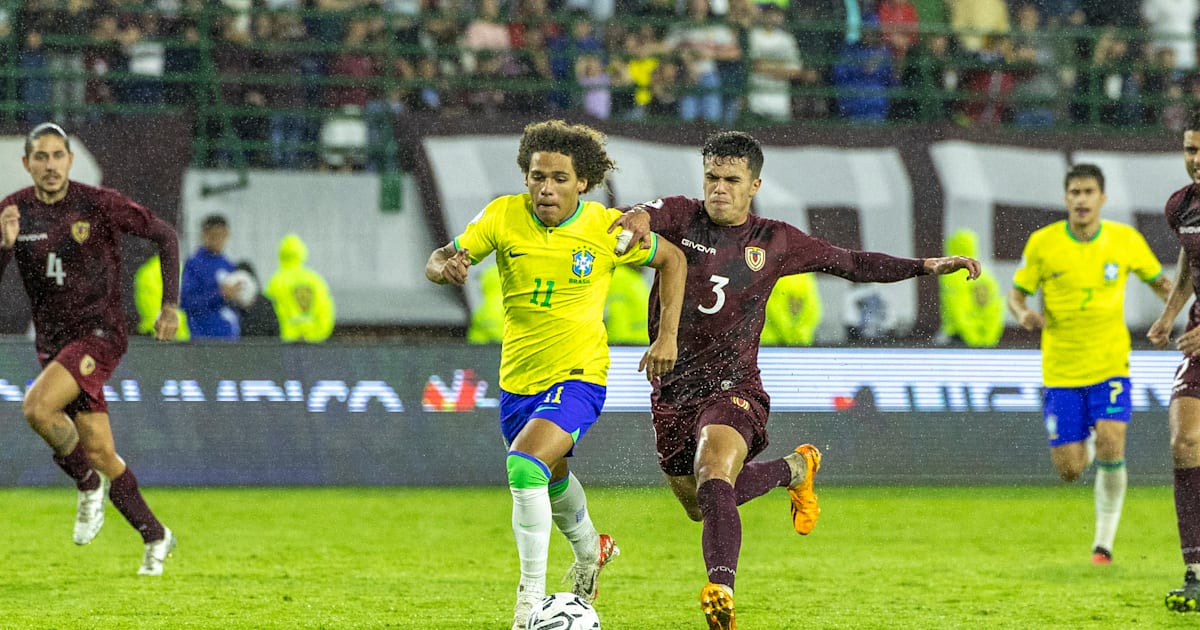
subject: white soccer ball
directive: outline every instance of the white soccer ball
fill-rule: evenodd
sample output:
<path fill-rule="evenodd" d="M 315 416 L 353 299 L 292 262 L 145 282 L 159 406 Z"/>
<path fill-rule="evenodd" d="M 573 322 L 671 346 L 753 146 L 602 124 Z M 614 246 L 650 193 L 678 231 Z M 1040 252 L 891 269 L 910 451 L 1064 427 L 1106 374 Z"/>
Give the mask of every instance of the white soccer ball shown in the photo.
<path fill-rule="evenodd" d="M 597 612 L 584 600 L 573 593 L 561 592 L 547 595 L 539 604 L 535 605 L 526 625 L 527 630 L 600 630 L 600 624 Z"/>
<path fill-rule="evenodd" d="M 221 286 L 237 286 L 237 292 L 233 300 L 243 308 L 249 308 L 255 301 L 258 291 L 258 287 L 253 276 L 245 270 L 239 269 L 225 275 L 220 281 Z"/>

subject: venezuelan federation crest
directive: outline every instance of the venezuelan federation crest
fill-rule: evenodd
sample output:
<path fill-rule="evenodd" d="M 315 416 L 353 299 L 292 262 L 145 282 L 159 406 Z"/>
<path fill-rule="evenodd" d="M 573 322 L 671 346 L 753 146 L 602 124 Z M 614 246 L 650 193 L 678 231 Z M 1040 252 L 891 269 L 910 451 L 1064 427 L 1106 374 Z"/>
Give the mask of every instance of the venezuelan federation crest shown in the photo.
<path fill-rule="evenodd" d="M 85 221 L 79 221 L 72 224 L 71 230 L 71 234 L 74 240 L 81 244 L 85 242 L 90 237 L 90 223 Z"/>
<path fill-rule="evenodd" d="M 765 250 L 758 247 L 745 247 L 745 260 L 749 268 L 753 271 L 757 271 L 762 269 L 765 263 Z"/>
<path fill-rule="evenodd" d="M 588 248 L 580 248 L 575 250 L 572 256 L 572 272 L 576 277 L 583 278 L 588 277 L 594 268 L 595 255 Z"/>
<path fill-rule="evenodd" d="M 89 355 L 84 355 L 81 360 L 79 366 L 79 371 L 82 376 L 89 376 L 96 370 L 96 361 Z"/>

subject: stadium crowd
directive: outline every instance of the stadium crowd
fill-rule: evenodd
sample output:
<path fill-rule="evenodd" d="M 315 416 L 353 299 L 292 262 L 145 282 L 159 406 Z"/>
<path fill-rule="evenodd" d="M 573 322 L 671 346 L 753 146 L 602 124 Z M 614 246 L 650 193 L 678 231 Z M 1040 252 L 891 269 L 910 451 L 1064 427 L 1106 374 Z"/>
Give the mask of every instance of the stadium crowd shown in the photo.
<path fill-rule="evenodd" d="M 1196 32 L 1200 0 L 768 0 L 315 0 L 36 0 L 10 4 L 0 17 L 0 44 L 16 78 L 4 87 L 17 91 L 25 124 L 54 119 L 71 124 L 111 112 L 165 107 L 198 112 L 197 137 L 219 142 L 203 154 L 210 163 L 287 168 L 394 168 L 393 123 L 412 111 L 457 116 L 516 112 L 536 117 L 580 112 L 592 118 L 755 126 L 815 120 L 947 122 L 970 125 L 1159 127 L 1181 130 L 1187 103 L 1200 96 L 1196 67 Z"/>

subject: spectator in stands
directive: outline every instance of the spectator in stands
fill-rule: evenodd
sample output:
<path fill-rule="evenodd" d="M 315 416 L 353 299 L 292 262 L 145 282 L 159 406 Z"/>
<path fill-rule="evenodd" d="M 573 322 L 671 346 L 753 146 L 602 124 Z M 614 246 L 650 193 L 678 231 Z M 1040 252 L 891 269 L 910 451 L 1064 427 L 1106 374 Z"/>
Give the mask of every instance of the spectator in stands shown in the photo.
<path fill-rule="evenodd" d="M 269 281 L 265 294 L 274 304 L 280 327 L 280 338 L 286 342 L 300 342 L 319 343 L 328 339 L 332 333 L 335 321 L 335 304 L 327 283 L 321 274 L 305 266 L 308 254 L 307 246 L 297 234 L 289 234 L 284 236 L 279 245 L 279 268 Z"/>
<path fill-rule="evenodd" d="M 997 347 L 1004 330 L 1004 318 L 1005 302 L 995 277 L 985 268 L 974 282 L 968 282 L 958 276 L 939 276 L 941 328 L 936 341 L 940 345 L 965 345 L 969 347 Z M 976 258 L 978 237 L 974 231 L 967 229 L 958 229 L 946 239 L 946 255 Z"/>
<path fill-rule="evenodd" d="M 960 114 L 959 123 L 966 124 L 998 125 L 1010 118 L 1011 97 L 1015 86 L 1015 76 L 1010 61 L 1012 54 L 1012 44 L 1008 35 L 990 34 L 983 38 L 983 47 L 974 53 L 977 64 L 962 71 L 962 90 L 967 93 Z"/>
<path fill-rule="evenodd" d="M 1018 126 L 1037 127 L 1053 125 L 1058 115 L 1058 104 L 1061 94 L 1058 62 L 1057 37 L 1042 24 L 1041 16 L 1035 2 L 1029 1 L 1022 3 L 1017 12 L 1017 24 L 1012 36 L 1013 42 L 1012 60 L 1015 82 L 1013 93 L 1014 121 Z"/>
<path fill-rule="evenodd" d="M 1122 1 L 1106 0 L 1076 0 L 1079 9 L 1076 13 L 1086 16 L 1085 22 L 1090 26 L 1111 26 L 1122 29 L 1138 29 L 1141 25 L 1139 10 L 1140 4 L 1139 0 L 1126 0 Z M 1071 20 L 1075 20 L 1075 14 L 1072 14 Z"/>
<path fill-rule="evenodd" d="M 546 95 L 547 86 L 553 85 L 552 63 L 544 41 L 544 30 L 537 28 L 530 28 L 523 33 L 521 46 L 515 49 L 499 72 L 504 80 L 519 83 L 520 88 L 506 91 L 503 95 L 503 109 L 528 116 L 536 116 L 547 112 L 551 107 Z"/>
<path fill-rule="evenodd" d="M 1097 40 L 1091 72 L 1094 78 L 1091 85 L 1092 93 L 1100 95 L 1100 123 L 1111 126 L 1127 126 L 1140 124 L 1142 116 L 1140 101 L 1142 70 L 1134 68 L 1138 61 L 1136 55 L 1125 36 L 1112 27 L 1107 27 Z"/>
<path fill-rule="evenodd" d="M 1151 46 L 1153 50 L 1171 47 L 1175 52 L 1176 67 L 1188 71 L 1197 68 L 1197 20 L 1200 16 L 1200 0 L 1141 0 L 1141 14 L 1147 27 L 1153 38 Z"/>
<path fill-rule="evenodd" d="M 751 114 L 776 121 L 786 122 L 792 120 L 792 87 L 796 84 L 813 85 L 819 80 L 815 70 L 807 69 L 802 65 L 798 44 L 794 36 L 783 27 L 785 18 L 784 10 L 776 4 L 763 4 L 759 25 L 750 31 L 747 52 L 751 70 L 749 81 L 748 109 Z"/>
<path fill-rule="evenodd" d="M 722 79 L 718 71 L 717 60 L 722 59 L 737 59 L 741 53 L 734 31 L 726 24 L 714 22 L 710 17 L 708 0 L 688 0 L 688 20 L 672 26 L 664 42 L 667 48 L 682 60 L 683 73 L 680 78 L 683 91 L 679 101 L 679 116 L 686 122 L 701 119 L 708 122 L 721 122 L 724 113 L 722 89 Z"/>
<path fill-rule="evenodd" d="M 326 90 L 326 105 L 332 110 L 321 126 L 320 139 L 322 150 L 321 156 L 325 166 L 335 169 L 356 170 L 366 166 L 368 133 L 364 117 L 365 110 L 374 93 L 370 82 L 377 74 L 376 62 L 368 48 L 371 23 L 367 18 L 352 18 L 348 23 L 346 35 L 342 45 L 329 61 L 328 76 L 333 81 Z"/>
<path fill-rule="evenodd" d="M 647 118 L 660 121 L 681 120 L 680 105 L 681 93 L 684 88 L 680 83 L 679 77 L 684 71 L 680 62 L 672 54 L 661 59 L 653 72 L 653 78 L 650 90 L 650 100 L 645 109 Z"/>
<path fill-rule="evenodd" d="M 241 337 L 265 337 L 275 339 L 280 338 L 280 327 L 274 306 L 261 290 L 261 284 L 250 261 L 242 261 L 237 264 L 235 273 L 245 274 L 246 284 L 235 298 L 235 306 L 240 317 Z"/>
<path fill-rule="evenodd" d="M 139 317 L 138 332 L 144 335 L 155 336 L 155 325 L 161 310 L 163 286 L 161 272 L 161 258 L 155 253 L 135 271 L 133 285 L 135 306 Z M 174 340 L 183 342 L 191 339 L 185 312 L 179 311 L 179 323 Z"/>
<path fill-rule="evenodd" d="M 909 50 L 918 40 L 918 34 L 920 29 L 917 9 L 910 0 L 880 0 L 877 9 L 884 42 L 891 48 L 893 57 L 898 63 L 902 63 Z"/>
<path fill-rule="evenodd" d="M 576 60 L 576 80 L 583 93 L 582 102 L 582 108 L 585 113 L 597 119 L 606 120 L 610 118 L 612 109 L 611 79 L 603 62 L 599 55 L 590 53 L 580 55 Z"/>
<path fill-rule="evenodd" d="M 183 266 L 180 290 L 180 304 L 188 319 L 193 339 L 238 339 L 240 330 L 238 314 L 233 307 L 233 300 L 241 288 L 239 284 L 226 279 L 236 268 L 224 252 L 229 236 L 228 222 L 223 215 L 214 214 L 205 217 L 201 223 L 201 244 Z"/>
<path fill-rule="evenodd" d="M 626 31 L 621 50 L 613 56 L 610 65 L 615 85 L 619 88 L 614 95 L 614 109 L 630 120 L 644 120 L 653 97 L 652 88 L 655 70 L 659 66 L 662 47 L 655 38 L 654 27 L 649 24 L 641 24 Z"/>
<path fill-rule="evenodd" d="M 955 107 L 955 101 L 951 95 L 957 87 L 957 74 L 951 50 L 952 41 L 946 34 L 933 33 L 923 36 L 906 56 L 900 74 L 900 86 L 904 91 L 903 95 L 891 101 L 889 119 L 901 121 L 939 121 L 949 119 Z"/>
<path fill-rule="evenodd" d="M 266 74 L 282 77 L 284 81 L 274 82 L 264 90 L 267 105 L 272 109 L 268 120 L 269 163 L 276 168 L 301 169 L 315 167 L 315 159 L 303 145 L 315 139 L 315 133 L 310 130 L 316 126 L 303 111 L 309 104 L 304 67 L 305 53 L 298 52 L 307 38 L 304 22 L 296 14 L 282 12 L 274 14 L 259 14 L 270 19 L 261 25 L 264 31 L 259 37 L 268 47 L 258 53 L 256 64 L 260 71 Z"/>
<path fill-rule="evenodd" d="M 606 301 L 604 321 L 609 345 L 649 345 L 648 321 L 650 286 L 641 271 L 627 265 L 618 265 L 614 271 Z"/>
<path fill-rule="evenodd" d="M 736 43 L 736 50 L 732 49 L 716 61 L 718 73 L 721 79 L 721 86 L 723 105 L 721 121 L 727 126 L 733 126 L 742 115 L 746 108 L 746 94 L 748 90 L 749 70 L 746 54 L 748 48 L 750 31 L 758 24 L 760 17 L 758 7 L 750 0 L 729 0 L 727 12 L 721 20 L 733 33 Z"/>
<path fill-rule="evenodd" d="M 563 86 L 567 86 L 576 82 L 576 71 L 575 60 L 582 55 L 594 55 L 601 58 L 602 63 L 607 63 L 607 52 L 591 21 L 586 14 L 576 14 L 570 17 L 568 29 L 560 34 L 549 37 L 546 42 L 549 53 L 549 60 L 552 80 Z M 546 98 L 553 107 L 564 109 L 573 105 L 570 90 L 555 89 L 550 91 Z"/>
<path fill-rule="evenodd" d="M 951 28 L 957 40 L 959 49 L 966 52 L 976 53 L 983 50 L 986 35 L 1004 35 L 1009 33 L 1011 29 L 1009 10 L 1006 0 L 947 0 Z"/>
<path fill-rule="evenodd" d="M 870 122 L 881 122 L 886 120 L 889 108 L 889 97 L 887 93 L 893 82 L 891 50 L 881 42 L 877 19 L 870 16 L 864 23 L 861 41 L 845 44 L 833 71 L 833 80 L 838 92 L 837 101 L 839 111 L 843 117 L 853 121 Z"/>
<path fill-rule="evenodd" d="M 52 80 L 49 76 L 49 55 L 43 44 L 42 35 L 39 31 L 31 30 L 26 33 L 23 47 L 18 56 L 17 63 L 22 74 L 19 91 L 24 108 L 23 118 L 28 126 L 33 126 L 50 120 L 53 88 Z"/>
<path fill-rule="evenodd" d="M 823 309 L 817 283 L 813 273 L 805 273 L 780 277 L 776 283 L 767 302 L 765 320 L 760 343 L 765 346 L 811 346 L 823 315 Z"/>
<path fill-rule="evenodd" d="M 499 344 L 503 340 L 504 324 L 504 309 L 502 287 L 498 264 L 491 264 L 478 272 L 479 286 L 481 294 L 479 303 L 472 310 L 467 331 L 467 342 L 473 344 Z"/>
<path fill-rule="evenodd" d="M 197 107 L 197 77 L 193 76 L 201 70 L 203 61 L 201 56 L 199 31 L 194 24 L 188 23 L 180 26 L 180 32 L 178 36 L 182 41 L 167 48 L 164 54 L 164 75 L 185 75 L 166 83 L 164 97 L 167 104 L 192 108 Z"/>
<path fill-rule="evenodd" d="M 122 30 L 121 40 L 129 59 L 128 70 L 130 75 L 123 98 L 124 102 L 137 105 L 157 105 L 164 103 L 164 88 L 162 79 L 164 70 L 166 47 L 158 30 L 160 25 L 157 15 L 151 12 L 145 12 L 140 14 Z"/>
<path fill-rule="evenodd" d="M 121 48 L 119 41 L 120 30 L 115 15 L 109 14 L 101 14 L 96 17 L 90 36 L 92 42 L 86 47 L 84 59 L 85 67 L 88 76 L 85 89 L 85 98 L 88 105 L 102 106 L 117 103 L 117 95 L 109 76 L 110 72 L 124 72 L 127 66 L 127 58 Z M 101 115 L 93 108 L 88 117 L 93 122 L 97 121 Z"/>

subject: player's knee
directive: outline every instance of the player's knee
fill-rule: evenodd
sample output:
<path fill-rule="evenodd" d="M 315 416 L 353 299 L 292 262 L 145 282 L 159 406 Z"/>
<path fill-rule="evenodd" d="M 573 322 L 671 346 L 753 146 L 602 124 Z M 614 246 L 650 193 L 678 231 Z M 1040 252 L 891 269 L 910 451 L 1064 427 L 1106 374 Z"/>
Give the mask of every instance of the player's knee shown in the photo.
<path fill-rule="evenodd" d="M 50 421 L 60 413 L 62 409 L 57 409 L 47 403 L 45 399 L 36 393 L 36 391 L 32 391 L 23 399 L 22 410 L 23 414 L 27 422 L 32 426 L 36 427 Z"/>
<path fill-rule="evenodd" d="M 1079 478 L 1083 471 L 1083 466 L 1067 465 L 1062 466 L 1064 467 L 1060 467 L 1058 471 L 1062 480 L 1067 483 L 1073 482 Z"/>
<path fill-rule="evenodd" d="M 524 489 L 548 486 L 550 478 L 550 471 L 548 466 L 536 457 L 516 451 L 509 451 L 506 461 L 506 466 L 510 488 L 517 489 Z"/>
<path fill-rule="evenodd" d="M 1171 435 L 1171 450 L 1173 459 L 1176 467 L 1191 467 L 1193 463 L 1200 459 L 1200 435 L 1194 432 L 1176 432 Z"/>
<path fill-rule="evenodd" d="M 701 522 L 703 519 L 703 514 L 698 505 L 685 505 L 684 508 L 689 519 L 695 522 Z"/>

